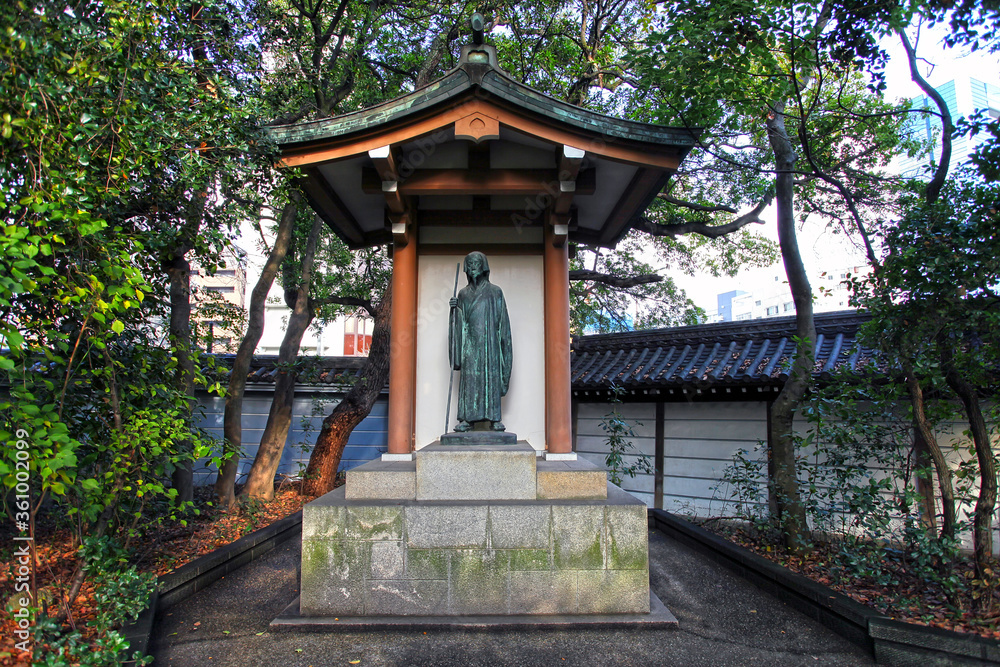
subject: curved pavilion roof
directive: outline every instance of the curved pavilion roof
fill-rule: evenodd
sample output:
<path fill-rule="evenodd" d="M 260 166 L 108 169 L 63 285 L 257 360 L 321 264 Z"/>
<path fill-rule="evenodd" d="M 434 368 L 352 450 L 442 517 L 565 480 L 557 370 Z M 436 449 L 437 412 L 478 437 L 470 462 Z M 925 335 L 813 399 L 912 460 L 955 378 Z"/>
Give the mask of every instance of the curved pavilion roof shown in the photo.
<path fill-rule="evenodd" d="M 459 64 L 439 80 L 396 99 L 341 116 L 269 128 L 270 135 L 280 147 L 282 164 L 305 169 L 304 188 L 313 206 L 351 246 L 357 247 L 389 241 L 393 222 L 404 212 L 420 226 L 474 224 L 491 227 L 563 224 L 571 240 L 613 247 L 636 221 L 694 145 L 695 137 L 689 130 L 635 122 L 603 115 L 554 99 L 516 81 L 498 67 L 493 46 L 465 46 Z"/>

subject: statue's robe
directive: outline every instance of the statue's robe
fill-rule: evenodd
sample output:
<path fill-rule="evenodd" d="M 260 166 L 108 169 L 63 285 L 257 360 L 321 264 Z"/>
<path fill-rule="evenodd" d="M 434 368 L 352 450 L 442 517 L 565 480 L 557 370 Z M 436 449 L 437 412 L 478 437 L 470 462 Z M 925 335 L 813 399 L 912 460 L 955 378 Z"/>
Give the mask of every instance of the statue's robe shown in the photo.
<path fill-rule="evenodd" d="M 488 282 L 488 268 L 485 274 L 472 281 L 458 293 L 458 307 L 452 310 L 449 325 L 449 358 L 453 369 L 461 371 L 459 384 L 457 417 L 460 421 L 471 422 L 487 420 L 494 422 L 501 422 L 501 399 L 508 391 L 512 362 L 511 329 L 502 289 Z"/>

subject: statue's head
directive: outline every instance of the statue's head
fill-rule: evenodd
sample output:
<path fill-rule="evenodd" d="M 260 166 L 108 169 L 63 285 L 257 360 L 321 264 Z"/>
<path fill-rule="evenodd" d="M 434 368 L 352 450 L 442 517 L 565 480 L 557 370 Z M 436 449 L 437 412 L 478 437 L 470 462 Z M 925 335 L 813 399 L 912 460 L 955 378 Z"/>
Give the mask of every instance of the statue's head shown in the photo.
<path fill-rule="evenodd" d="M 475 282 L 481 276 L 488 279 L 490 271 L 486 257 L 482 252 L 475 251 L 468 254 L 464 261 L 464 270 L 470 283 Z"/>

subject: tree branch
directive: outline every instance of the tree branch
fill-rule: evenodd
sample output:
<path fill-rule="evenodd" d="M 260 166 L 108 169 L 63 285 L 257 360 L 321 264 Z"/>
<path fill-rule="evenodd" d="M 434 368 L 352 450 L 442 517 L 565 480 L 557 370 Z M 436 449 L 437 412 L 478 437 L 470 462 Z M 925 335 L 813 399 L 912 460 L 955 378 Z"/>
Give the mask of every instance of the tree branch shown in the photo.
<path fill-rule="evenodd" d="M 655 274 L 651 274 L 623 277 L 601 273 L 597 271 L 583 269 L 569 271 L 569 281 L 587 281 L 598 282 L 613 287 L 621 289 L 629 288 L 641 285 L 659 282 L 663 280 L 662 276 Z"/>
<path fill-rule="evenodd" d="M 297 110 L 283 114 L 273 119 L 264 125 L 269 126 L 277 126 L 296 123 L 304 118 L 310 113 L 312 109 L 311 107 L 303 106 Z"/>
<path fill-rule="evenodd" d="M 773 196 L 769 195 L 751 211 L 726 224 L 714 225 L 708 222 L 694 221 L 679 223 L 656 223 L 644 215 L 642 219 L 642 225 L 636 228 L 655 236 L 663 236 L 673 238 L 686 234 L 695 233 L 710 238 L 718 238 L 734 232 L 751 223 L 764 224 L 760 217 L 761 212 L 770 205 Z"/>
<path fill-rule="evenodd" d="M 709 212 L 725 212 L 735 214 L 739 211 L 731 207 L 722 205 L 710 206 L 699 204 L 676 198 L 666 193 L 662 192 L 657 195 L 657 198 L 661 199 L 669 203 L 684 207 L 694 211 Z"/>
<path fill-rule="evenodd" d="M 362 308 L 373 318 L 376 316 L 376 308 L 371 300 L 355 297 L 332 296 L 320 299 L 313 299 L 312 302 L 316 308 L 323 305 L 333 305 L 352 306 Z"/>
<path fill-rule="evenodd" d="M 929 98 L 933 100 L 940 112 L 942 125 L 941 138 L 941 151 L 935 173 L 926 190 L 926 198 L 928 203 L 935 202 L 946 179 L 949 168 L 952 150 L 952 137 L 954 129 L 950 112 L 943 98 L 918 71 L 917 60 L 915 50 L 904 31 L 898 29 L 897 33 L 906 51 L 912 79 Z"/>

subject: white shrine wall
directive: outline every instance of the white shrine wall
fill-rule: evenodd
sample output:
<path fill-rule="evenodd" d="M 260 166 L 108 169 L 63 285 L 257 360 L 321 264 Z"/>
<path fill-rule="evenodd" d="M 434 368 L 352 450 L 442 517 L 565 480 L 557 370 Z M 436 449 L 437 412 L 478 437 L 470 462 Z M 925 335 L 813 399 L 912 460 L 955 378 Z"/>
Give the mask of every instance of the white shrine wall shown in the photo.
<path fill-rule="evenodd" d="M 509 392 L 502 402 L 503 422 L 507 429 L 539 450 L 544 450 L 545 415 L 543 259 L 541 255 L 486 255 L 490 268 L 490 281 L 503 290 L 511 323 L 513 362 Z M 461 263 L 465 256 L 452 254 L 444 255 L 422 254 L 418 256 L 418 280 L 416 373 L 415 446 L 419 449 L 437 440 L 444 431 L 449 380 L 448 341 L 449 300 L 454 289 L 456 264 Z M 449 418 L 451 430 L 456 423 L 458 374 L 456 371 Z M 468 283 L 465 274 L 459 273 L 459 290 Z"/>

